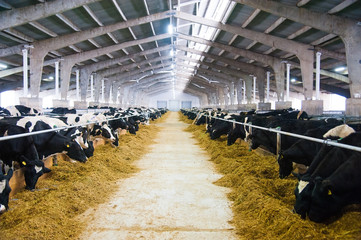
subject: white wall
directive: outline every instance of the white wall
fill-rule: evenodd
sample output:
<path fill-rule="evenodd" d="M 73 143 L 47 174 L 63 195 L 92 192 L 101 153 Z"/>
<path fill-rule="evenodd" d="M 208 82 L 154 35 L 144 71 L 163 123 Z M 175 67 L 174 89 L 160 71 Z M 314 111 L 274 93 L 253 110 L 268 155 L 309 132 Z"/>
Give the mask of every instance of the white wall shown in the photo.
<path fill-rule="evenodd" d="M 170 92 L 163 93 L 158 95 L 151 96 L 149 100 L 149 107 L 157 107 L 157 101 L 167 101 L 169 108 L 169 104 L 170 100 L 176 100 L 179 101 L 179 106 L 180 108 L 181 101 L 192 101 L 192 107 L 199 107 L 200 104 L 199 101 L 198 97 L 193 96 L 185 93 L 176 92 L 175 94 L 175 98 L 173 99 L 173 94 L 170 90 Z"/>

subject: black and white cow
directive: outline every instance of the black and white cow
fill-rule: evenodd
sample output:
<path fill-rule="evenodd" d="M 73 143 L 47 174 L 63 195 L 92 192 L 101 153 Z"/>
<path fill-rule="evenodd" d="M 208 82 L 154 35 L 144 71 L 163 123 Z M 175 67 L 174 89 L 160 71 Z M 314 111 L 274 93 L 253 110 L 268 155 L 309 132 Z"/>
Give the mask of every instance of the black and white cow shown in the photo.
<path fill-rule="evenodd" d="M 38 152 L 40 159 L 43 159 L 54 154 L 59 153 L 64 153 L 70 158 L 82 162 L 86 162 L 87 158 L 80 143 L 83 138 L 79 134 L 78 129 L 70 129 L 72 130 L 53 131 L 51 132 L 38 134 L 33 136 L 34 143 Z M 44 130 L 55 128 L 64 127 L 68 127 L 61 120 L 44 116 L 38 116 L 34 117 L 25 117 L 17 119 L 12 117 L 12 121 L 16 121 L 16 125 L 23 127 L 30 132 L 34 132 Z"/>
<path fill-rule="evenodd" d="M 315 177 L 315 185 L 312 192 L 310 208 L 308 212 L 308 216 L 311 221 L 318 222 L 323 222 L 332 217 L 338 215 L 345 206 L 352 204 L 357 204 L 361 203 L 361 160 L 361 153 L 355 152 L 327 178 Z"/>
<path fill-rule="evenodd" d="M 279 174 L 280 178 L 284 178 L 291 174 L 293 167 L 293 163 L 301 164 L 307 166 L 309 166 L 316 155 L 320 150 L 323 144 L 303 139 L 300 139 L 290 147 L 280 153 L 278 157 L 279 170 Z M 303 134 L 306 136 L 322 139 L 331 137 L 339 139 L 340 138 L 344 138 L 350 134 L 354 132 L 354 129 L 344 124 L 340 125 L 336 124 L 329 124 L 313 129 L 308 130 Z"/>
<path fill-rule="evenodd" d="M 60 107 L 56 108 L 55 108 L 50 112 L 53 114 L 57 114 L 61 115 L 68 114 L 76 114 L 76 109 L 71 109 Z"/>
<path fill-rule="evenodd" d="M 26 189 L 33 190 L 35 187 L 39 177 L 44 173 L 50 172 L 50 169 L 46 168 L 41 160 L 39 160 L 39 156 L 35 145 L 32 136 L 27 136 L 20 138 L 0 141 L 0 159 L 4 162 L 2 173 L 7 174 L 10 168 L 14 168 L 13 161 L 18 163 L 20 167 L 24 167 L 24 174 L 26 185 Z M 11 124 L 10 124 L 2 120 L 0 122 L 0 137 L 21 134 L 27 133 L 28 132 L 25 128 Z"/>
<path fill-rule="evenodd" d="M 325 179 L 332 175 L 340 166 L 350 159 L 353 154 L 356 152 L 351 150 L 336 147 L 324 146 L 316 155 L 306 173 L 300 177 L 299 182 L 296 187 L 294 192 L 296 197 L 296 201 L 294 207 L 295 212 L 301 215 L 304 219 L 308 213 L 311 206 L 313 200 L 311 198 L 315 185 L 315 179 L 318 178 Z M 343 139 L 339 140 L 340 143 L 361 147 L 361 132 L 357 132 L 351 134 Z"/>
<path fill-rule="evenodd" d="M 9 209 L 8 202 L 9 204 L 9 195 L 11 191 L 11 189 L 9 183 L 10 180 L 13 174 L 13 170 L 11 169 L 6 173 L 8 174 L 3 174 L 1 170 L 0 173 L 0 215 Z"/>
<path fill-rule="evenodd" d="M 16 105 L 14 106 L 9 106 L 4 109 L 3 110 L 4 113 L 9 116 L 32 116 L 41 115 L 41 112 L 38 110 L 34 108 L 27 107 L 23 105 Z"/>
<path fill-rule="evenodd" d="M 105 115 L 99 113 L 95 114 L 91 113 L 87 113 L 82 115 L 78 114 L 66 114 L 62 119 L 66 124 L 71 125 L 80 125 L 87 124 L 87 128 L 89 132 L 89 136 L 101 136 L 112 143 L 112 145 L 117 146 L 119 145 L 119 141 L 118 134 L 112 130 L 109 126 L 107 122 L 108 121 Z M 99 124 L 92 123 L 93 122 L 98 122 Z"/>

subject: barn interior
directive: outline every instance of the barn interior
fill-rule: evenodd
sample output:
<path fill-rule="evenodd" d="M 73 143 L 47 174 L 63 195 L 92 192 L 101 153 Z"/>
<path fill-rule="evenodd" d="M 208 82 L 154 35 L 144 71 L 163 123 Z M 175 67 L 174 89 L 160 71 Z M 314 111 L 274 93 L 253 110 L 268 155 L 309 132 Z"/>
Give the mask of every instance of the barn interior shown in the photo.
<path fill-rule="evenodd" d="M 2 106 L 21 104 L 33 107 L 73 107 L 83 109 L 89 106 L 108 106 L 125 108 L 132 106 L 167 107 L 172 110 L 195 107 L 213 108 L 218 107 L 231 110 L 247 110 L 251 109 L 266 110 L 292 107 L 305 110 L 314 115 L 319 115 L 328 110 L 341 110 L 352 116 L 360 116 L 361 78 L 360 58 L 361 35 L 360 26 L 361 1 L 352 0 L 282 0 L 278 1 L 224 0 L 213 1 L 207 0 L 89 0 L 67 1 L 45 0 L 0 0 L 0 87 Z"/>

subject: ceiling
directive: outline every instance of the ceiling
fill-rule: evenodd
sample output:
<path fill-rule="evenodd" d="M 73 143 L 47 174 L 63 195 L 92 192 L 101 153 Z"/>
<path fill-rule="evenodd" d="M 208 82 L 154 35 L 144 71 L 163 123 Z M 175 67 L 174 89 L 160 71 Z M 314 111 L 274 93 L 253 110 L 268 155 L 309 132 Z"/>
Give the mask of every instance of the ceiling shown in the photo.
<path fill-rule="evenodd" d="M 244 66 L 255 66 L 271 72 L 271 91 L 275 91 L 276 87 L 271 67 L 264 63 L 250 58 L 238 51 L 240 49 L 271 56 L 292 63 L 290 73 L 292 79 L 290 91 L 302 93 L 302 80 L 298 58 L 293 54 L 233 33 L 221 27 L 214 28 L 201 24 L 209 19 L 219 22 L 221 26 L 233 26 L 256 32 L 264 33 L 291 41 L 311 45 L 310 52 L 320 48 L 324 51 L 321 57 L 321 92 L 335 93 L 346 97 L 350 97 L 344 44 L 338 36 L 241 4 L 227 0 L 103 0 L 88 0 L 87 3 L 65 11 L 61 7 L 51 15 L 34 19 L 25 23 L 6 26 L 0 33 L 0 92 L 15 89 L 22 89 L 23 75 L 20 67 L 23 65 L 23 57 L 19 47 L 62 36 L 71 36 L 75 33 L 121 22 L 129 22 L 131 27 L 124 28 L 101 35 L 94 34 L 92 38 L 51 51 L 46 55 L 41 86 L 42 91 L 54 88 L 54 61 L 66 57 L 76 56 L 81 53 L 129 42 L 128 47 L 106 53 L 101 52 L 95 57 L 77 62 L 74 69 L 119 58 L 119 62 L 106 66 L 106 69 L 120 69 L 115 78 L 135 90 L 141 90 L 150 96 L 169 91 L 184 91 L 193 95 L 201 94 L 208 91 L 215 91 L 218 86 L 224 87 L 227 82 L 240 78 L 239 71 L 247 72 Z M 353 0 L 278 0 L 278 2 L 291 6 L 296 6 L 314 11 L 356 20 L 361 20 L 361 1 Z M 40 9 L 49 4 L 62 1 L 58 0 L 0 0 L 0 16 L 24 8 L 35 5 Z M 174 10 L 168 13 L 169 17 L 157 20 L 151 17 L 155 14 L 164 12 Z M 135 24 L 137 19 L 149 16 L 150 21 L 142 24 Z M 75 74 L 70 81 L 72 90 L 75 86 Z M 173 27 L 172 33 L 168 36 L 170 23 Z M 335 71 L 337 67 L 345 67 L 345 70 Z M 74 4 L 87 1 L 73 0 Z"/>

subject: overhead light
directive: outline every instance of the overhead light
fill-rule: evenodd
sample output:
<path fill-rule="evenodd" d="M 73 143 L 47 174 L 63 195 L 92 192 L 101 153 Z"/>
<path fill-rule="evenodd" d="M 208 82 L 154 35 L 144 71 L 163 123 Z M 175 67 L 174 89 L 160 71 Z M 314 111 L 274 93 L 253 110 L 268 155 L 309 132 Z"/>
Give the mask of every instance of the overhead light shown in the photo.
<path fill-rule="evenodd" d="M 346 68 L 345 66 L 341 66 L 341 67 L 334 68 L 336 69 L 333 71 L 340 72 L 341 72 L 347 69 Z"/>
<path fill-rule="evenodd" d="M 169 34 L 173 34 L 173 25 L 169 24 L 168 27 L 168 32 Z"/>
<path fill-rule="evenodd" d="M 171 67 L 173 70 L 175 65 L 173 63 L 172 62 Z"/>
<path fill-rule="evenodd" d="M 175 50 L 171 49 L 170 54 L 170 56 L 174 56 L 174 51 Z"/>
<path fill-rule="evenodd" d="M 290 81 L 293 83 L 297 82 L 296 81 L 295 77 L 294 79 L 293 77 Z"/>
<path fill-rule="evenodd" d="M 51 76 L 50 75 L 49 80 L 53 80 L 54 78 L 55 77 Z"/>
<path fill-rule="evenodd" d="M 2 63 L 0 63 L 0 69 L 6 69 L 8 66 Z"/>

